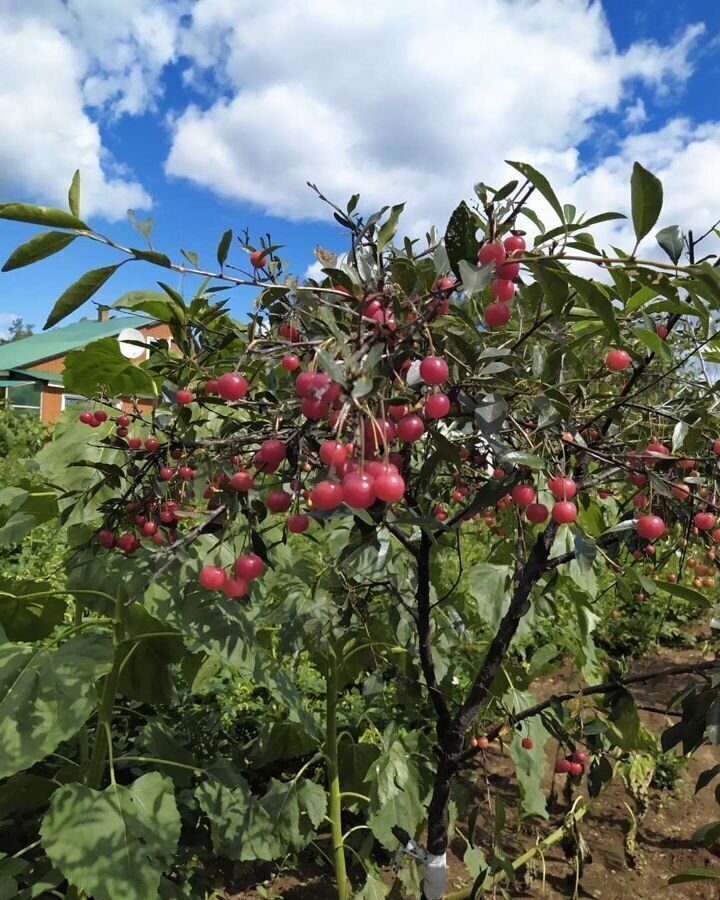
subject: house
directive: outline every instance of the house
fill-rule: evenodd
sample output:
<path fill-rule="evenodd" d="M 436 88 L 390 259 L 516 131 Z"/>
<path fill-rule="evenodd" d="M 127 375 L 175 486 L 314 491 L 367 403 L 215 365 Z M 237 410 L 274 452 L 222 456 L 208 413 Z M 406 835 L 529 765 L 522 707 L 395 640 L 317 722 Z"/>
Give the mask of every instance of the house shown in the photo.
<path fill-rule="evenodd" d="M 170 331 L 167 325 L 141 316 L 125 315 L 110 317 L 108 308 L 100 307 L 97 320 L 87 320 L 0 345 L 0 404 L 39 417 L 42 422 L 51 423 L 56 421 L 63 410 L 73 403 L 82 402 L 85 398 L 65 392 L 63 382 L 63 373 L 67 353 L 100 338 L 117 337 L 127 329 L 134 329 L 140 332 L 148 347 L 146 351 L 139 350 L 134 362 L 141 362 L 148 357 L 152 343 L 160 338 L 170 342 Z M 138 408 L 147 410 L 152 407 L 150 399 L 138 401 Z M 120 405 L 124 408 L 131 406 L 128 401 L 120 397 Z"/>

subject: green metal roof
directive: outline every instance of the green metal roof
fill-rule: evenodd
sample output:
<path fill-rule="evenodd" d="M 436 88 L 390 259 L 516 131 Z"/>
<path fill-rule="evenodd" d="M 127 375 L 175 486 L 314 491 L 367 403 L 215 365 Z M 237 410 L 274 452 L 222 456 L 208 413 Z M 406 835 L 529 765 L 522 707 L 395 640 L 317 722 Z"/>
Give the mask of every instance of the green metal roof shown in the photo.
<path fill-rule="evenodd" d="M 116 335 L 125 328 L 141 328 L 153 324 L 155 321 L 142 316 L 119 316 L 106 321 L 88 320 L 57 328 L 38 334 L 0 345 L 0 371 L 4 372 L 13 369 L 23 368 L 64 354 L 97 339 Z"/>
<path fill-rule="evenodd" d="M 63 377 L 62 373 L 39 370 L 29 370 L 18 368 L 7 370 L 10 375 L 18 376 L 21 378 L 26 378 L 32 380 L 36 380 L 51 384 L 63 386 Z M 15 380 L 19 379 L 16 376 Z"/>

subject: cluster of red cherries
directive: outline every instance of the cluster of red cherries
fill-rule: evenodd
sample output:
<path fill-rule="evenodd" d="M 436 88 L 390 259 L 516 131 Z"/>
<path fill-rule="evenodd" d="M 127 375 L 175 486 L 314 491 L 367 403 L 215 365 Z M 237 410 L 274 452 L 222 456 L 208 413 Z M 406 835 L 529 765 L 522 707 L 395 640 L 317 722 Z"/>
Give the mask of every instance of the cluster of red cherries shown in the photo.
<path fill-rule="evenodd" d="M 509 321 L 511 314 L 509 304 L 513 298 L 516 290 L 514 280 L 519 275 L 520 263 L 514 258 L 525 250 L 527 244 L 521 235 L 510 235 L 501 243 L 496 241 L 485 244 L 479 249 L 477 260 L 480 265 L 494 264 L 495 277 L 490 283 L 491 303 L 487 305 L 484 311 L 484 322 L 490 328 L 501 327 Z"/>

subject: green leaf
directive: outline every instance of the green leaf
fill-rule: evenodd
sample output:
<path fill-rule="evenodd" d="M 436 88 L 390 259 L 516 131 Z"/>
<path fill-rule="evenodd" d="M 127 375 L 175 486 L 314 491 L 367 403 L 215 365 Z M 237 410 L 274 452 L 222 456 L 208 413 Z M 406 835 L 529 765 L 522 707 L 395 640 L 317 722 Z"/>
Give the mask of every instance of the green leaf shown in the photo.
<path fill-rule="evenodd" d="M 124 900 L 131 897 L 156 897 L 162 872 L 170 867 L 177 847 L 181 824 L 171 780 L 159 773 L 147 773 L 128 786 L 112 784 L 100 792 L 80 784 L 68 784 L 55 792 L 40 830 L 42 845 L 51 861 L 63 872 L 69 882 L 97 900 Z"/>
<path fill-rule="evenodd" d="M 420 775 L 416 765 L 401 742 L 396 740 L 378 758 L 371 766 L 364 780 L 371 783 L 368 825 L 379 842 L 387 849 L 397 849 L 397 840 L 391 830 L 397 824 L 412 835 L 425 816 L 425 810 L 419 793 Z"/>
<path fill-rule="evenodd" d="M 652 752 L 657 751 L 657 742 L 655 738 L 642 724 L 632 695 L 627 690 L 623 689 L 614 693 L 609 699 L 611 709 L 609 720 L 612 725 L 613 737 L 618 747 L 627 751 L 645 751 Z"/>
<path fill-rule="evenodd" d="M 506 565 L 497 565 L 485 562 L 478 562 L 468 571 L 468 590 L 470 594 L 478 603 L 478 613 L 486 624 L 493 634 L 506 610 L 509 603 L 511 590 L 511 568 Z"/>
<path fill-rule="evenodd" d="M 60 251 L 74 241 L 77 235 L 54 231 L 46 231 L 38 234 L 25 243 L 17 247 L 11 254 L 3 266 L 1 271 L 6 272 L 26 266 L 46 258 Z"/>
<path fill-rule="evenodd" d="M 673 225 L 664 228 L 657 232 L 655 236 L 658 243 L 668 256 L 673 263 L 677 264 L 682 254 L 684 247 L 683 235 L 679 226 Z"/>
<path fill-rule="evenodd" d="M 36 641 L 48 637 L 63 620 L 67 602 L 61 597 L 53 596 L 50 586 L 46 583 L 33 581 L 13 582 L 6 579 L 0 579 L 0 623 L 10 641 Z M 27 595 L 49 594 L 45 596 L 29 596 Z"/>
<path fill-rule="evenodd" d="M 90 231 L 90 227 L 76 216 L 56 208 L 37 206 L 20 203 L 6 203 L 0 205 L 0 219 L 5 219 L 33 224 L 48 226 L 52 228 L 64 228 L 85 231 Z"/>
<path fill-rule="evenodd" d="M 631 202 L 632 218 L 636 239 L 638 243 L 646 236 L 656 223 L 662 209 L 663 197 L 663 189 L 661 181 L 639 163 L 635 161 L 631 178 Z"/>
<path fill-rule="evenodd" d="M 662 340 L 655 332 L 645 328 L 638 327 L 632 329 L 633 334 L 643 343 L 648 350 L 658 356 L 661 360 L 670 361 L 672 357 L 671 351 L 666 341 Z"/>
<path fill-rule="evenodd" d="M 575 288 L 577 293 L 607 328 L 610 335 L 620 341 L 620 334 L 615 315 L 615 308 L 603 288 L 591 281 L 567 272 L 565 277 L 570 285 Z"/>
<path fill-rule="evenodd" d="M 706 880 L 715 880 L 720 879 L 720 869 L 697 868 L 695 869 L 690 869 L 671 877 L 668 882 L 669 885 L 673 885 Z"/>
<path fill-rule="evenodd" d="M 564 224 L 566 222 L 564 209 L 558 200 L 546 177 L 527 163 L 506 160 L 506 163 L 521 173 L 539 192 L 548 202 Z"/>
<path fill-rule="evenodd" d="M 108 635 L 77 635 L 60 647 L 28 646 L 8 643 L 0 646 L 0 745 L 3 749 L 0 759 L 0 779 L 32 765 L 76 733 L 94 709 L 96 700 L 95 681 L 111 669 L 113 653 L 112 643 Z"/>
<path fill-rule="evenodd" d="M 133 255 L 136 259 L 148 262 L 152 264 L 167 268 L 170 268 L 172 265 L 171 261 L 166 254 L 152 250 L 145 250 L 134 248 L 130 248 Z"/>
<path fill-rule="evenodd" d="M 384 900 L 388 895 L 388 889 L 385 884 L 380 878 L 368 873 L 364 887 L 359 893 L 355 894 L 353 900 Z"/>
<path fill-rule="evenodd" d="M 115 265 L 88 271 L 77 281 L 65 290 L 61 296 L 56 302 L 45 324 L 44 329 L 50 328 L 75 311 L 104 285 L 119 267 L 120 263 Z"/>
<path fill-rule="evenodd" d="M 154 319 L 165 322 L 170 322 L 178 318 L 185 320 L 184 314 L 179 316 L 177 306 L 165 294 L 159 291 L 145 290 L 130 290 L 113 304 L 114 308 L 145 312 Z"/>
<path fill-rule="evenodd" d="M 464 293 L 470 298 L 475 296 L 486 288 L 494 276 L 494 267 L 490 265 L 480 267 L 464 259 L 460 259 L 457 264 L 457 268 Z"/>
<path fill-rule="evenodd" d="M 544 747 L 550 736 L 543 725 L 540 717 L 533 717 L 523 723 L 521 732 L 516 731 L 510 744 L 510 755 L 515 763 L 516 775 L 520 791 L 521 804 L 524 815 L 548 818 L 545 792 L 540 788 L 546 765 Z M 521 694 L 508 698 L 512 702 L 516 703 L 521 709 L 531 706 L 536 700 L 531 694 Z M 521 742 L 523 737 L 529 737 L 535 742 L 532 750 L 523 749 Z"/>
<path fill-rule="evenodd" d="M 501 454 L 501 462 L 509 464 L 526 466 L 533 469 L 544 470 L 546 467 L 546 461 L 540 457 L 526 451 L 512 450 Z"/>
<path fill-rule="evenodd" d="M 133 227 L 149 241 L 154 222 L 153 218 L 149 217 L 143 220 L 138 220 L 134 209 L 128 209 L 127 212 L 128 217 Z"/>
<path fill-rule="evenodd" d="M 655 587 L 677 597 L 696 604 L 700 608 L 706 608 L 713 602 L 704 594 L 691 587 L 677 583 L 671 583 L 663 579 L 660 579 L 654 582 Z"/>
<path fill-rule="evenodd" d="M 19 773 L 10 778 L 0 786 L 0 819 L 10 818 L 14 814 L 25 814 L 33 812 L 46 806 L 52 794 L 57 787 L 57 782 L 49 778 L 44 778 L 31 773 Z"/>
<path fill-rule="evenodd" d="M 114 337 L 100 339 L 68 353 L 65 362 L 64 380 L 65 388 L 70 392 L 90 397 L 95 396 L 105 389 L 110 397 L 135 395 L 156 396 L 158 392 L 157 384 L 150 372 L 141 365 L 136 365 L 122 355 L 119 343 Z"/>
<path fill-rule="evenodd" d="M 68 193 L 68 203 L 70 211 L 74 216 L 79 217 L 80 213 L 80 188 L 81 184 L 80 177 L 80 171 L 78 168 L 74 173 Z"/>
<path fill-rule="evenodd" d="M 311 754 L 317 747 L 317 742 L 299 723 L 288 721 L 281 722 L 267 722 L 262 725 L 256 741 L 250 752 L 254 767 L 262 767 L 281 759 L 294 759 Z"/>
<path fill-rule="evenodd" d="M 233 233 L 231 229 L 228 229 L 222 236 L 218 245 L 217 252 L 217 261 L 221 268 L 223 267 L 228 255 L 229 249 L 232 241 Z"/>
<path fill-rule="evenodd" d="M 199 264 L 199 255 L 194 251 L 184 249 L 179 250 L 183 256 L 187 259 L 194 268 L 197 268 Z"/>
<path fill-rule="evenodd" d="M 393 205 L 387 220 L 379 229 L 376 240 L 378 253 L 381 253 L 386 244 L 390 242 L 396 233 L 399 222 L 399 218 L 404 209 L 405 203 Z"/>
<path fill-rule="evenodd" d="M 476 235 L 479 224 L 478 218 L 463 201 L 454 211 L 449 220 L 444 240 L 446 250 L 451 269 L 458 278 L 462 278 L 459 266 L 460 260 L 470 261 L 475 264 L 478 250 L 478 241 Z"/>

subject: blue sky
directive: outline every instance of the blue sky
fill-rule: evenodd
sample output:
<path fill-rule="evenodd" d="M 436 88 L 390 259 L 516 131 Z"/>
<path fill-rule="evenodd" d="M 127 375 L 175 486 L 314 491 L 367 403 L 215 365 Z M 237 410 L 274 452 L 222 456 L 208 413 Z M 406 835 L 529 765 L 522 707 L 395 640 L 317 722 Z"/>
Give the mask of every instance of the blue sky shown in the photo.
<path fill-rule="evenodd" d="M 259 7 L 243 0 L 4 0 L 0 12 L 0 109 L 6 129 L 0 149 L 0 199 L 61 204 L 73 170 L 80 166 L 84 182 L 83 209 L 94 226 L 123 242 L 139 243 L 123 216 L 129 205 L 155 218 L 154 245 L 177 259 L 180 246 L 195 250 L 212 267 L 218 238 L 226 228 L 272 234 L 294 271 L 303 274 L 314 261 L 314 245 L 343 250 L 343 234 L 304 183 L 311 179 L 340 203 L 359 190 L 366 208 L 408 200 L 407 229 L 421 235 L 432 221 L 442 227 L 450 210 L 480 179 L 492 184 L 508 178 L 504 158 L 522 158 L 548 173 L 563 199 L 591 212 L 627 207 L 629 171 L 635 158 L 660 175 L 666 185 L 665 223 L 702 228 L 720 204 L 720 5 L 716 2 L 540 0 L 433 0 L 426 4 L 369 2 L 361 9 L 349 0 L 299 0 L 293 5 L 270 0 Z M 105 248 L 78 241 L 63 253 L 27 269 L 0 275 L 0 333 L 14 314 L 40 327 L 60 292 L 86 270 L 115 260 Z M 95 298 L 110 303 L 128 289 L 151 287 L 163 273 L 140 263 L 123 269 Z M 0 221 L 0 257 L 33 234 L 33 228 Z M 239 315 L 250 307 L 253 291 L 233 293 L 232 310 Z M 608 226 L 607 239 L 623 239 Z M 90 304 L 77 314 L 95 314 Z"/>

